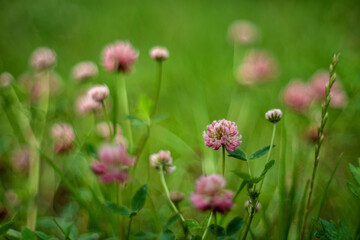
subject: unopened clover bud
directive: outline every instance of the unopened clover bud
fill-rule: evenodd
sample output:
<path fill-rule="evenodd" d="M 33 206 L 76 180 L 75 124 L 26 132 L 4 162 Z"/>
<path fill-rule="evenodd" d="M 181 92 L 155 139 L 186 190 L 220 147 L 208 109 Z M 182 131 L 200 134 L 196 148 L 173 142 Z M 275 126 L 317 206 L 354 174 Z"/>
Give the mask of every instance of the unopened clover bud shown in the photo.
<path fill-rule="evenodd" d="M 3 72 L 5 73 L 0 74 L 0 88 L 5 88 L 9 86 L 14 79 L 12 75 L 10 73 L 6 72 Z"/>
<path fill-rule="evenodd" d="M 93 100 L 97 102 L 101 102 L 105 100 L 109 95 L 109 88 L 105 85 L 97 85 L 93 87 L 88 91 L 88 94 Z"/>
<path fill-rule="evenodd" d="M 150 54 L 151 58 L 156 59 L 154 60 L 162 61 L 168 58 L 169 57 L 169 53 L 167 49 L 166 48 L 157 46 L 158 47 L 154 47 L 150 50 Z"/>
<path fill-rule="evenodd" d="M 281 120 L 282 116 L 282 111 L 279 109 L 273 109 L 266 112 L 265 117 L 267 120 L 273 123 L 276 123 Z"/>
<path fill-rule="evenodd" d="M 179 204 L 184 198 L 184 193 L 183 193 L 179 191 L 171 191 L 170 193 L 170 197 L 171 201 L 175 204 Z"/>

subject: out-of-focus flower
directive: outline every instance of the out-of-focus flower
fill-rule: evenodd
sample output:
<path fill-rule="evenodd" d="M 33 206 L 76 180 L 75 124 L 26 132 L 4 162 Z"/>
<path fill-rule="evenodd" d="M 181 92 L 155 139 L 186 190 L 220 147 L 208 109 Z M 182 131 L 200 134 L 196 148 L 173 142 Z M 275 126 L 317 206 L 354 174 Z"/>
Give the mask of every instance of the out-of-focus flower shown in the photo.
<path fill-rule="evenodd" d="M 33 52 L 30 59 L 30 63 L 31 67 L 38 71 L 44 70 L 54 66 L 56 63 L 56 54 L 52 49 L 45 47 L 40 47 Z"/>
<path fill-rule="evenodd" d="M 235 122 L 231 122 L 224 119 L 217 121 L 213 121 L 212 123 L 205 128 L 208 130 L 203 132 L 203 136 L 206 146 L 213 148 L 214 150 L 218 150 L 221 146 L 225 146 L 226 150 L 231 152 L 235 150 L 241 143 L 240 138 L 241 140 L 241 135 L 237 136 L 239 133 L 236 125 Z"/>
<path fill-rule="evenodd" d="M 164 151 L 162 150 L 157 153 L 150 156 L 150 161 L 151 165 L 157 170 L 160 170 L 161 166 L 165 174 L 166 173 L 169 174 L 175 170 L 176 168 L 177 167 L 173 166 L 173 159 L 172 159 L 170 151 Z"/>
<path fill-rule="evenodd" d="M 133 65 L 137 59 L 139 54 L 132 46 L 129 42 L 123 42 L 119 41 L 105 47 L 103 51 L 103 64 L 106 70 L 110 72 L 114 72 L 115 71 L 120 72 L 127 73 L 131 71 Z"/>
<path fill-rule="evenodd" d="M 11 73 L 5 72 L 0 75 L 0 88 L 5 88 L 9 86 L 14 79 L 12 75 L 10 74 Z"/>
<path fill-rule="evenodd" d="M 100 181 L 104 183 L 110 183 L 114 182 L 123 183 L 129 180 L 128 168 L 135 164 L 135 159 L 127 154 L 126 145 L 122 144 L 113 144 L 111 145 L 103 145 L 99 151 L 99 155 L 100 161 L 93 161 L 91 167 L 93 172 L 100 177 Z"/>
<path fill-rule="evenodd" d="M 284 91 L 284 102 L 287 107 L 299 113 L 303 114 L 307 111 L 311 104 L 312 100 L 311 90 L 310 90 L 309 86 L 298 79 L 295 79 L 290 82 L 287 86 Z"/>
<path fill-rule="evenodd" d="M 267 111 L 265 115 L 265 118 L 269 121 L 273 123 L 276 123 L 281 120 L 282 116 L 282 111 L 279 109 L 273 109 L 268 111 Z"/>
<path fill-rule="evenodd" d="M 237 77 L 240 84 L 250 85 L 255 84 L 261 82 L 267 82 L 273 80 L 277 75 L 278 70 L 277 65 L 275 61 L 267 52 L 259 51 L 253 51 L 246 55 L 242 63 L 239 67 L 238 73 Z"/>
<path fill-rule="evenodd" d="M 321 101 L 325 99 L 326 95 L 326 86 L 329 82 L 329 73 L 324 70 L 320 70 L 315 73 L 311 79 L 310 88 L 311 86 L 311 92 L 314 99 L 315 100 Z M 336 81 L 332 87 L 331 91 L 330 92 L 332 96 L 332 98 L 330 104 L 333 107 L 341 108 L 342 107 L 346 104 L 346 96 L 340 85 L 338 81 Z"/>
<path fill-rule="evenodd" d="M 36 75 L 31 76 L 30 73 L 26 73 L 21 76 L 20 77 L 20 83 L 23 87 L 25 91 L 29 94 L 31 102 L 38 102 L 49 90 L 49 95 L 50 97 L 54 97 L 58 95 L 61 91 L 62 87 L 62 80 L 60 76 L 55 72 L 52 71 L 47 74 L 45 74 L 41 72 L 34 74 Z"/>
<path fill-rule="evenodd" d="M 99 136 L 107 140 L 108 141 L 112 140 L 111 139 L 109 128 L 107 123 L 105 122 L 101 122 L 96 125 L 96 131 Z M 125 144 L 126 146 L 126 141 L 124 137 L 122 135 L 122 131 L 121 127 L 117 124 L 115 140 L 116 143 L 121 144 Z M 110 124 L 111 132 L 114 133 L 114 128 L 112 123 L 110 121 Z"/>
<path fill-rule="evenodd" d="M 252 22 L 245 20 L 237 20 L 231 24 L 228 31 L 228 35 L 231 41 L 237 44 L 242 45 L 246 45 L 251 44 L 255 42 L 259 39 L 259 32 L 257 28 Z"/>
<path fill-rule="evenodd" d="M 55 153 L 63 153 L 67 152 L 72 148 L 75 138 L 75 134 L 71 125 L 64 123 L 59 123 L 61 124 L 57 124 L 53 125 L 52 130 L 51 128 L 52 137 L 54 140 L 54 149 Z"/>
<path fill-rule="evenodd" d="M 255 212 L 257 212 L 261 209 L 261 205 L 259 201 L 258 203 L 257 201 L 256 206 Z M 248 209 L 251 202 L 250 200 L 247 200 L 244 205 L 245 209 Z"/>
<path fill-rule="evenodd" d="M 159 61 L 161 61 L 165 60 L 169 57 L 169 53 L 167 49 L 163 47 L 155 46 L 157 47 L 153 47 L 150 51 L 150 54 L 151 58 L 155 59 Z"/>
<path fill-rule="evenodd" d="M 7 200 L 11 206 L 15 207 L 19 205 L 20 203 L 19 198 L 18 200 L 18 195 L 11 189 L 10 189 L 5 192 L 6 201 Z"/>
<path fill-rule="evenodd" d="M 170 199 L 174 204 L 178 204 L 182 201 L 183 201 L 185 195 L 183 195 L 185 194 L 179 191 L 171 191 L 170 194 Z"/>
<path fill-rule="evenodd" d="M 95 101 L 97 102 L 101 102 L 105 100 L 109 95 L 109 88 L 105 85 L 95 85 L 89 90 L 87 94 Z"/>
<path fill-rule="evenodd" d="M 305 136 L 306 140 L 307 140 L 312 143 L 316 143 L 318 139 L 318 128 L 315 126 L 311 126 L 307 128 L 305 132 Z"/>
<path fill-rule="evenodd" d="M 11 158 L 11 162 L 13 169 L 17 172 L 23 172 L 27 173 L 29 171 L 30 163 L 30 151 L 29 147 L 25 146 L 20 146 L 20 147 L 13 151 L 12 154 Z"/>
<path fill-rule="evenodd" d="M 88 94 L 82 95 L 84 96 L 79 97 L 76 103 L 77 112 L 81 114 L 86 114 L 91 112 L 95 112 L 101 110 L 102 106 L 101 103 L 94 101 L 92 97 L 91 98 Z"/>
<path fill-rule="evenodd" d="M 190 198 L 195 207 L 202 211 L 211 210 L 215 212 L 219 212 L 223 214 L 227 213 L 234 205 L 232 198 L 234 194 L 232 191 L 224 189 L 226 182 L 222 176 L 215 174 L 208 176 L 203 176 L 198 179 L 196 185 L 196 193 L 192 193 Z"/>
<path fill-rule="evenodd" d="M 81 82 L 97 76 L 98 72 L 98 68 L 97 68 L 96 64 L 90 61 L 83 61 L 85 62 L 81 62 L 75 65 L 72 71 L 72 75 L 75 80 L 79 82 Z"/>

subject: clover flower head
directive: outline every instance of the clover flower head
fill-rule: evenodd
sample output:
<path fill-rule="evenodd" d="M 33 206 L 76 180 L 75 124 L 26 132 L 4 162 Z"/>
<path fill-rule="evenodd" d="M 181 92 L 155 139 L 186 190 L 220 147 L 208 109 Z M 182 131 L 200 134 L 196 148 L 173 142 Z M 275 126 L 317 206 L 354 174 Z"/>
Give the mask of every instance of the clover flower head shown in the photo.
<path fill-rule="evenodd" d="M 287 86 L 284 91 L 284 102 L 286 106 L 294 111 L 295 111 L 302 114 L 306 113 L 311 104 L 312 100 L 311 90 L 310 90 L 309 86 L 300 80 L 298 79 L 293 79 Z"/>
<path fill-rule="evenodd" d="M 100 111 L 102 107 L 101 103 L 100 103 L 96 101 L 91 97 L 87 94 L 85 94 L 77 99 L 76 106 L 76 108 L 78 113 L 84 115 L 89 113 L 92 112 Z"/>
<path fill-rule="evenodd" d="M 5 88 L 9 86 L 14 80 L 13 76 L 9 73 L 7 72 L 5 72 L 0 74 L 0 88 Z"/>
<path fill-rule="evenodd" d="M 95 101 L 100 103 L 106 99 L 109 95 L 109 88 L 105 85 L 96 85 L 89 89 L 89 90 L 87 94 Z"/>
<path fill-rule="evenodd" d="M 173 166 L 173 159 L 172 159 L 170 151 L 164 151 L 162 150 L 157 153 L 151 155 L 150 158 L 150 162 L 152 166 L 153 167 L 157 170 L 163 169 L 164 173 L 169 174 L 175 170 L 176 168 L 177 167 Z"/>
<path fill-rule="evenodd" d="M 97 68 L 96 64 L 90 61 L 83 61 L 85 62 L 81 62 L 75 65 L 72 71 L 72 76 L 77 82 L 81 82 L 83 81 L 97 76 L 98 72 L 98 68 Z"/>
<path fill-rule="evenodd" d="M 30 64 L 32 68 L 38 71 L 45 70 L 49 68 L 50 68 L 56 64 L 56 54 L 52 49 L 45 47 L 39 47 L 41 48 L 37 48 L 32 54 L 30 60 Z"/>
<path fill-rule="evenodd" d="M 247 45 L 251 44 L 255 42 L 259 39 L 259 32 L 257 27 L 252 22 L 245 20 L 237 20 L 231 24 L 228 31 L 228 35 L 231 41 L 232 41 L 237 44 L 242 45 Z"/>
<path fill-rule="evenodd" d="M 232 191 L 224 189 L 226 182 L 222 176 L 215 174 L 208 176 L 203 176 L 198 179 L 196 185 L 196 192 L 191 194 L 190 199 L 196 208 L 202 211 L 210 210 L 212 211 L 219 212 L 223 214 L 227 213 L 234 205 L 232 198 L 234 194 Z"/>
<path fill-rule="evenodd" d="M 269 121 L 273 123 L 276 123 L 281 120 L 282 116 L 282 111 L 279 109 L 274 109 L 267 111 L 265 114 L 265 118 Z"/>
<path fill-rule="evenodd" d="M 104 47 L 102 59 L 103 57 L 103 64 L 106 70 L 110 72 L 115 72 L 129 73 L 132 69 L 133 64 L 134 64 L 138 57 L 139 53 L 132 46 L 129 42 L 125 42 L 119 41 Z"/>
<path fill-rule="evenodd" d="M 65 123 L 62 123 L 58 124 L 54 124 L 51 130 L 52 134 L 52 138 L 55 140 L 54 147 L 55 153 L 63 153 L 67 152 L 72 148 L 75 138 L 75 134 L 71 125 Z"/>
<path fill-rule="evenodd" d="M 235 122 L 231 122 L 224 119 L 217 121 L 213 121 L 212 124 L 208 125 L 206 129 L 208 130 L 203 132 L 203 136 L 206 146 L 213 148 L 214 150 L 218 150 L 221 146 L 225 146 L 226 150 L 231 152 L 235 150 L 241 143 L 240 138 L 241 140 L 241 135 L 238 136 L 239 133 L 236 125 Z"/>
<path fill-rule="evenodd" d="M 155 46 L 157 47 L 153 47 L 150 51 L 150 54 L 151 58 L 155 59 L 159 61 L 162 61 L 168 58 L 169 57 L 169 53 L 167 49 L 163 47 Z"/>

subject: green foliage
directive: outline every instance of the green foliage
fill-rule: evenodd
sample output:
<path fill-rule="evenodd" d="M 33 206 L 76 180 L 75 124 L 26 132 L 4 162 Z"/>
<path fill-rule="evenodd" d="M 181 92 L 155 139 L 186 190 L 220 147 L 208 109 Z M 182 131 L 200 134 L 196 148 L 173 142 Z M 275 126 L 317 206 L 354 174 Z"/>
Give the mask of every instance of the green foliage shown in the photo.
<path fill-rule="evenodd" d="M 251 154 L 251 155 L 248 160 L 254 160 L 259 158 L 265 155 L 270 149 L 270 146 L 271 145 L 267 146 L 258 150 Z M 275 146 L 274 144 L 272 148 L 275 148 Z"/>
<path fill-rule="evenodd" d="M 29 228 L 25 227 L 22 229 L 21 236 L 21 240 L 37 240 L 37 238 L 34 232 L 32 232 Z"/>
<path fill-rule="evenodd" d="M 215 229 L 218 237 L 222 237 L 226 236 L 226 232 L 224 228 L 219 225 L 211 224 L 208 228 L 209 232 L 212 232 L 210 233 L 215 234 Z"/>
<path fill-rule="evenodd" d="M 145 203 L 146 199 L 147 189 L 147 184 L 141 186 L 137 191 L 133 197 L 131 201 L 131 207 L 132 211 L 136 212 L 140 211 L 143 207 Z"/>
<path fill-rule="evenodd" d="M 355 166 L 350 163 L 349 166 L 350 170 L 352 174 L 352 175 L 356 181 L 355 183 L 349 182 L 347 182 L 348 187 L 353 194 L 360 200 L 360 162 L 360 158 L 358 159 L 359 165 L 359 167 L 356 168 Z"/>
<path fill-rule="evenodd" d="M 339 221 L 337 226 L 333 221 L 327 222 L 326 220 L 320 219 L 321 226 L 316 233 L 315 236 L 321 240 L 350 240 L 352 239 L 346 227 Z"/>
<path fill-rule="evenodd" d="M 142 233 L 138 233 L 134 235 L 133 234 L 133 238 L 138 239 L 153 239 L 157 237 L 158 235 L 154 233 L 148 232 L 140 232 Z"/>
<path fill-rule="evenodd" d="M 262 172 L 259 177 L 253 177 L 246 173 L 239 172 L 235 171 L 233 171 L 236 175 L 243 179 L 246 183 L 253 184 L 255 184 L 261 181 L 265 176 L 268 171 L 272 168 L 275 163 L 275 160 L 270 160 L 265 166 Z"/>
<path fill-rule="evenodd" d="M 226 228 L 226 235 L 229 236 L 233 235 L 238 232 L 244 223 L 244 221 L 242 217 L 236 216 L 229 222 Z"/>
<path fill-rule="evenodd" d="M 40 239 L 45 240 L 55 240 L 59 238 L 57 238 L 52 236 L 48 236 L 46 233 L 39 231 L 35 231 L 36 234 Z"/>
<path fill-rule="evenodd" d="M 10 221 L 0 226 L 0 236 L 1 236 L 7 233 L 8 230 L 14 226 L 15 222 L 14 221 Z"/>
<path fill-rule="evenodd" d="M 124 216 L 129 216 L 131 215 L 131 211 L 126 207 L 124 206 L 120 206 L 114 203 L 110 202 L 105 202 L 106 207 L 112 212 L 119 215 Z"/>
<path fill-rule="evenodd" d="M 247 157 L 246 153 L 239 148 L 236 149 L 232 152 L 228 152 L 228 156 L 231 157 L 244 161 L 247 161 Z"/>
<path fill-rule="evenodd" d="M 247 158 L 247 154 L 244 151 L 239 148 L 236 149 L 232 152 L 228 152 L 228 156 L 234 158 L 244 161 L 250 160 L 248 161 L 254 160 L 260 158 L 266 154 L 270 149 L 270 145 L 267 146 L 262 148 L 258 150 L 251 154 L 249 158 Z M 275 146 L 276 145 L 273 145 L 273 149 Z"/>

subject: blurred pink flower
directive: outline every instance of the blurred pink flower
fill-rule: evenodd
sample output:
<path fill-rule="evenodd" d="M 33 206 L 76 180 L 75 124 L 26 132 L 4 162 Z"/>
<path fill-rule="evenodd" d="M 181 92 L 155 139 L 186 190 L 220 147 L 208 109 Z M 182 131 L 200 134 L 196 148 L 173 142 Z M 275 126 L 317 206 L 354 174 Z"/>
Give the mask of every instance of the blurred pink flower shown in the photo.
<path fill-rule="evenodd" d="M 329 82 L 329 72 L 328 72 L 324 70 L 319 70 L 312 76 L 310 86 L 312 91 L 311 92 L 314 99 L 314 100 L 321 101 L 325 100 L 326 92 L 326 86 Z M 346 96 L 339 83 L 339 81 L 336 81 L 332 87 L 331 91 L 330 92 L 332 96 L 332 98 L 330 104 L 333 107 L 339 107 L 337 108 L 343 107 L 346 103 Z"/>
<path fill-rule="evenodd" d="M 11 163 L 13 168 L 16 172 L 23 172 L 27 173 L 29 171 L 30 163 L 30 151 L 29 147 L 25 146 L 20 146 L 19 148 L 15 149 L 12 153 L 11 159 Z"/>
<path fill-rule="evenodd" d="M 150 162 L 152 166 L 153 167 L 158 170 L 162 167 L 160 166 L 162 166 L 164 173 L 169 174 L 175 170 L 176 168 L 177 167 L 173 166 L 173 159 L 172 159 L 170 151 L 164 151 L 162 150 L 157 153 L 150 156 Z"/>
<path fill-rule="evenodd" d="M 114 144 L 110 145 L 103 145 L 99 151 L 99 155 L 100 161 L 92 161 L 91 168 L 94 173 L 100 177 L 100 181 L 104 183 L 109 183 L 116 182 L 121 183 L 125 182 L 129 180 L 128 168 L 135 164 L 135 159 L 127 154 L 127 150 L 125 144 Z"/>
<path fill-rule="evenodd" d="M 234 151 L 241 143 L 240 138 L 241 140 L 241 135 L 237 136 L 239 133 L 236 125 L 235 122 L 231 122 L 224 119 L 217 121 L 213 121 L 212 124 L 208 125 L 206 129 L 207 129 L 207 133 L 206 131 L 203 132 L 203 136 L 206 146 L 213 148 L 214 150 L 218 150 L 221 146 L 225 146 L 226 150 L 230 152 Z"/>
<path fill-rule="evenodd" d="M 95 63 L 94 63 L 90 61 L 83 61 L 85 62 L 81 62 L 75 65 L 72 71 L 72 75 L 75 80 L 79 82 L 95 77 L 98 73 L 98 69 Z"/>
<path fill-rule="evenodd" d="M 81 114 L 86 114 L 92 112 L 100 111 L 102 107 L 101 103 L 95 101 L 87 94 L 84 95 L 78 98 L 76 104 L 77 112 Z"/>
<path fill-rule="evenodd" d="M 151 58 L 161 61 L 167 59 L 169 57 L 169 53 L 167 49 L 163 47 L 155 46 L 157 47 L 153 47 L 150 51 L 150 54 Z"/>
<path fill-rule="evenodd" d="M 13 77 L 10 73 L 6 72 L 5 72 L 0 74 L 0 88 L 5 88 L 9 86 L 13 81 L 14 79 Z"/>
<path fill-rule="evenodd" d="M 53 125 L 51 130 L 52 132 L 52 137 L 54 140 L 54 147 L 55 153 L 65 153 L 69 151 L 73 146 L 73 145 L 75 138 L 75 134 L 71 125 L 64 123 L 62 123 Z"/>
<path fill-rule="evenodd" d="M 52 49 L 45 47 L 39 47 L 41 48 L 37 48 L 32 54 L 30 60 L 30 64 L 35 70 L 39 71 L 47 69 L 55 65 L 56 63 L 56 54 Z"/>
<path fill-rule="evenodd" d="M 93 100 L 97 102 L 101 102 L 105 100 L 109 95 L 109 88 L 105 85 L 96 85 L 89 89 L 87 93 Z"/>
<path fill-rule="evenodd" d="M 304 83 L 301 80 L 297 79 L 293 79 L 287 86 L 284 91 L 284 102 L 287 107 L 299 113 L 303 114 L 307 111 L 310 106 L 312 101 L 312 97 L 311 90 L 308 85 Z"/>
<path fill-rule="evenodd" d="M 106 122 L 101 122 L 96 125 L 96 131 L 99 136 L 109 141 L 111 140 L 110 135 L 110 133 L 108 125 Z M 122 135 L 122 131 L 121 127 L 117 124 L 115 140 L 116 143 L 121 144 L 125 144 L 126 146 L 126 141 L 124 137 Z M 114 133 L 114 128 L 112 123 L 110 121 L 110 124 L 111 132 Z"/>
<path fill-rule="evenodd" d="M 202 211 L 210 210 L 224 214 L 228 212 L 234 205 L 232 199 L 234 192 L 224 189 L 226 182 L 222 176 L 215 174 L 208 176 L 203 176 L 198 179 L 196 185 L 196 193 L 192 193 L 190 199 L 195 206 L 197 208 Z"/>
<path fill-rule="evenodd" d="M 237 20 L 231 24 L 228 31 L 228 35 L 231 41 L 232 41 L 237 44 L 244 45 L 252 44 L 252 43 L 256 42 L 259 38 L 259 32 L 257 28 L 252 22 L 245 20 Z"/>
<path fill-rule="evenodd" d="M 116 71 L 119 72 L 127 73 L 131 71 L 133 65 L 137 59 L 139 54 L 132 46 L 129 42 L 122 42 L 118 41 L 105 47 L 103 51 L 103 64 L 106 70 L 112 72 Z"/>
<path fill-rule="evenodd" d="M 247 85 L 251 85 L 260 82 L 267 82 L 273 80 L 277 75 L 278 70 L 277 65 L 275 61 L 268 53 L 260 51 L 253 51 L 246 55 L 242 63 L 239 67 L 238 75 L 238 79 L 239 83 Z"/>

